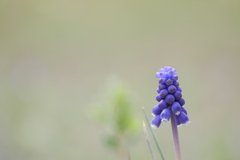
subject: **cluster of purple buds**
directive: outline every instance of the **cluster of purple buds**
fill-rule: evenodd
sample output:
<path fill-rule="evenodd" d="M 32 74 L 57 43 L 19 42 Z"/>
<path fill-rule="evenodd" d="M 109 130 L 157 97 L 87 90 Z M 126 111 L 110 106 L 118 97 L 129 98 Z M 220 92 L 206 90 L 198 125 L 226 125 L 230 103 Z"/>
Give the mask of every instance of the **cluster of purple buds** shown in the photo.
<path fill-rule="evenodd" d="M 161 122 L 165 122 L 170 120 L 171 116 L 171 114 L 175 114 L 176 116 L 176 120 L 177 126 L 180 126 L 181 124 L 185 124 L 189 123 L 189 119 L 187 115 L 187 112 L 183 106 L 185 104 L 185 100 L 182 97 L 182 90 L 179 86 L 178 77 L 175 69 L 170 67 L 164 67 L 159 70 L 159 72 L 156 72 L 156 77 L 159 78 L 159 85 L 157 89 L 158 96 L 157 94 L 156 99 L 159 103 L 155 106 L 152 109 L 152 114 L 154 117 L 152 120 L 152 124 L 151 124 L 153 128 L 157 128 L 160 126 Z"/>

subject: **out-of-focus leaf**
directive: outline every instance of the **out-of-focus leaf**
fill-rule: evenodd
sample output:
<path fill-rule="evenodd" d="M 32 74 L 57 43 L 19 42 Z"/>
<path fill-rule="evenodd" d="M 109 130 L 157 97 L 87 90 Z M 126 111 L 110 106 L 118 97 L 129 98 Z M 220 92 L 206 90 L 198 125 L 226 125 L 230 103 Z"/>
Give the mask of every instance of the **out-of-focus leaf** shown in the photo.
<path fill-rule="evenodd" d="M 98 103 L 97 107 L 94 108 L 94 112 L 93 113 L 96 120 L 101 124 L 103 129 L 104 129 L 104 138 L 103 138 L 106 145 L 111 148 L 115 149 L 124 144 L 121 144 L 122 142 L 131 137 L 138 131 L 140 130 L 140 120 L 138 120 L 136 115 L 133 111 L 133 105 L 129 91 L 127 87 L 121 83 L 113 83 L 115 84 L 109 83 L 110 90 L 109 95 L 108 95 L 106 100 L 102 103 Z"/>
<path fill-rule="evenodd" d="M 113 135 L 107 135 L 107 137 L 105 139 L 105 143 L 109 148 L 116 149 L 119 147 L 119 138 L 117 136 Z"/>

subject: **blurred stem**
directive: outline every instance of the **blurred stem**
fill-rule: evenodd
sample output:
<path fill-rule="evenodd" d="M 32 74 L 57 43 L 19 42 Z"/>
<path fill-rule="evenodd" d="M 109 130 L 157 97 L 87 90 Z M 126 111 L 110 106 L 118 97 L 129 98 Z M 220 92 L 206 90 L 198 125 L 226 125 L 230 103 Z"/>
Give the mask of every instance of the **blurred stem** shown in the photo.
<path fill-rule="evenodd" d="M 126 141 L 126 147 L 128 156 L 128 160 L 131 160 L 130 154 L 129 145 L 127 144 L 129 144 L 127 140 Z"/>
<path fill-rule="evenodd" d="M 159 143 L 155 134 L 152 127 L 151 128 L 151 124 L 149 120 L 145 111 L 144 107 L 142 107 L 145 118 L 148 126 L 151 132 L 154 139 L 156 145 L 159 153 L 162 159 L 163 160 L 165 160 L 164 156 L 160 147 Z"/>
<path fill-rule="evenodd" d="M 120 160 L 130 160 L 130 153 L 128 147 L 127 139 L 123 136 L 120 136 L 120 140 L 121 138 L 120 142 L 120 144 L 121 142 L 120 147 L 118 151 L 119 156 Z"/>
<path fill-rule="evenodd" d="M 151 153 L 152 157 L 153 160 L 156 160 L 156 157 L 153 151 L 152 146 L 150 142 L 149 136 L 147 131 L 146 126 L 143 120 L 143 126 L 144 134 L 145 134 L 149 149 Z"/>
<path fill-rule="evenodd" d="M 171 114 L 171 121 L 172 131 L 174 144 L 175 152 L 176 160 L 181 160 L 180 144 L 179 140 L 178 131 L 176 120 L 176 116 L 172 111 Z"/>

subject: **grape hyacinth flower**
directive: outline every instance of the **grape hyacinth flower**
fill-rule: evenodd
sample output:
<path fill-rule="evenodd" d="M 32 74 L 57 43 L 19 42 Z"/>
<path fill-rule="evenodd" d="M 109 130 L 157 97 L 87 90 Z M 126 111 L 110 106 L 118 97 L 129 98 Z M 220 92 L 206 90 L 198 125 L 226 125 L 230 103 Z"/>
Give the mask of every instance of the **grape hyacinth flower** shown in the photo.
<path fill-rule="evenodd" d="M 178 77 L 177 73 L 175 69 L 167 66 L 168 67 L 161 68 L 158 73 L 157 71 L 155 76 L 160 79 L 159 80 L 159 85 L 157 89 L 157 93 L 156 99 L 159 103 L 155 106 L 154 106 L 152 110 L 152 114 L 154 117 L 151 124 L 153 128 L 157 128 L 160 126 L 161 122 L 166 122 L 170 120 L 171 118 L 171 123 L 172 127 L 174 143 L 176 156 L 176 159 L 179 160 L 181 159 L 180 152 L 180 148 L 178 134 L 177 126 L 181 126 L 182 124 L 186 124 L 190 122 L 187 113 L 186 109 L 182 107 L 185 103 L 185 101 L 182 97 L 182 90 L 179 86 Z"/>
<path fill-rule="evenodd" d="M 171 114 L 174 114 L 177 120 L 177 126 L 180 126 L 181 124 L 185 124 L 189 123 L 189 119 L 187 115 L 187 111 L 183 107 L 184 103 L 185 105 L 185 101 L 182 97 L 182 89 L 179 87 L 178 76 L 175 69 L 170 67 L 164 67 L 159 70 L 159 72 L 156 72 L 156 77 L 159 78 L 159 85 L 157 89 L 157 93 L 156 99 L 159 103 L 155 106 L 154 106 L 152 110 L 152 114 L 154 117 L 152 122 L 152 126 L 153 128 L 157 128 L 160 126 L 159 121 L 159 117 L 161 122 L 164 122 L 169 120 L 171 116 Z"/>

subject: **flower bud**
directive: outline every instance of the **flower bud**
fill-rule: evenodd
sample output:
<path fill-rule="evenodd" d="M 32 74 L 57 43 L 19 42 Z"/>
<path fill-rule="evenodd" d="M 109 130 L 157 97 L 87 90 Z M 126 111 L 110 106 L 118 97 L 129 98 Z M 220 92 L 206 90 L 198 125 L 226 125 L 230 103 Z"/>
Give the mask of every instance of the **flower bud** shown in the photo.
<path fill-rule="evenodd" d="M 170 105 L 175 101 L 175 99 L 173 95 L 170 94 L 166 96 L 168 97 L 165 98 L 166 103 Z"/>
<path fill-rule="evenodd" d="M 182 95 L 180 91 L 176 91 L 174 94 L 175 99 L 178 100 L 182 97 Z"/>
<path fill-rule="evenodd" d="M 163 98 L 165 98 L 167 96 L 168 92 L 168 90 L 166 89 L 164 89 L 160 91 L 159 95 Z"/>
<path fill-rule="evenodd" d="M 162 110 L 166 108 L 167 108 L 167 102 L 166 104 L 165 100 L 161 100 L 159 104 L 158 105 L 159 109 Z"/>
<path fill-rule="evenodd" d="M 173 84 L 173 81 L 170 79 L 169 79 L 165 82 L 168 86 Z"/>
<path fill-rule="evenodd" d="M 160 76 L 160 72 L 156 72 L 155 77 L 160 78 L 162 78 Z"/>
<path fill-rule="evenodd" d="M 183 107 L 181 107 L 183 113 L 184 112 L 187 116 L 187 112 L 185 108 Z"/>
<path fill-rule="evenodd" d="M 185 124 L 189 123 L 189 119 L 187 115 L 183 112 L 181 112 L 177 117 L 177 118 L 181 124 Z M 162 112 L 160 115 L 161 117 Z"/>
<path fill-rule="evenodd" d="M 181 92 L 182 92 L 182 91 L 181 87 L 177 87 L 177 90 Z"/>
<path fill-rule="evenodd" d="M 164 83 L 166 79 L 164 78 L 159 78 L 159 84 Z"/>
<path fill-rule="evenodd" d="M 171 116 L 170 110 L 167 108 L 165 109 L 161 112 L 160 117 L 162 120 L 163 121 L 165 122 L 169 120 Z"/>
<path fill-rule="evenodd" d="M 182 125 L 179 120 L 180 119 L 176 118 L 177 127 L 180 127 Z"/>
<path fill-rule="evenodd" d="M 151 126 L 155 129 L 159 127 L 161 123 L 161 119 L 159 114 L 158 116 L 156 116 L 152 119 Z"/>
<path fill-rule="evenodd" d="M 159 74 L 161 78 L 166 78 L 167 76 L 164 72 L 160 72 L 160 74 Z"/>
<path fill-rule="evenodd" d="M 174 102 L 171 108 L 173 113 L 177 115 L 179 115 L 181 111 L 182 108 L 178 102 Z"/>
<path fill-rule="evenodd" d="M 165 89 L 167 88 L 165 84 L 161 84 L 160 82 L 158 89 L 159 87 L 160 90 Z"/>
<path fill-rule="evenodd" d="M 181 97 L 178 101 L 181 106 L 183 106 L 185 104 L 185 100 L 182 98 Z"/>
<path fill-rule="evenodd" d="M 159 109 L 158 105 L 155 105 L 152 109 L 152 115 L 155 116 L 160 115 L 162 111 L 162 110 Z"/>
<path fill-rule="evenodd" d="M 176 75 L 174 75 L 173 78 L 175 81 L 178 80 L 178 76 Z"/>
<path fill-rule="evenodd" d="M 168 88 L 168 92 L 170 93 L 174 93 L 177 89 L 174 85 L 170 85 Z"/>
<path fill-rule="evenodd" d="M 173 84 L 177 87 L 179 86 L 179 82 L 177 81 L 176 80 Z"/>
<path fill-rule="evenodd" d="M 162 99 L 162 98 L 159 94 L 156 96 L 156 99 L 159 103 Z"/>

